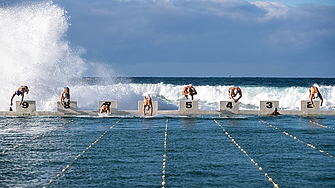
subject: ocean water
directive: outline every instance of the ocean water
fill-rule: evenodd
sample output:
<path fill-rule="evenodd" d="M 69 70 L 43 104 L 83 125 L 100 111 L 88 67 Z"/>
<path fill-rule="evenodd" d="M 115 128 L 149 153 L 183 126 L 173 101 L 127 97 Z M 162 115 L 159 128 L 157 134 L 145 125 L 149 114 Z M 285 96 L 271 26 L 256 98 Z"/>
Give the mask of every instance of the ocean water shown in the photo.
<path fill-rule="evenodd" d="M 288 115 L 275 117 L 252 115 L 214 116 L 173 116 L 161 115 L 153 117 L 125 116 L 100 117 L 96 116 L 40 116 L 0 117 L 0 187 L 162 187 L 164 182 L 166 187 L 275 187 L 335 187 L 335 148 L 334 144 L 335 116 L 292 116 Z M 18 5 L 0 5 L 0 77 L 1 81 L 0 100 L 0 111 L 8 111 L 11 94 L 21 85 L 29 85 L 30 91 L 25 99 L 36 100 L 37 110 L 54 111 L 63 86 L 70 87 L 72 100 L 78 101 L 78 110 L 96 110 L 98 100 L 117 100 L 119 110 L 136 110 L 138 101 L 143 99 L 144 94 L 148 93 L 158 102 L 159 110 L 176 110 L 180 100 L 184 100 L 181 92 L 184 86 L 192 84 L 199 93 L 195 96 L 201 110 L 218 110 L 220 100 L 228 100 L 228 87 L 239 86 L 243 92 L 240 109 L 257 110 L 260 100 L 279 100 L 281 110 L 299 110 L 300 100 L 307 100 L 309 86 L 318 86 L 325 102 L 320 110 L 335 110 L 335 78 L 290 78 L 182 77 L 124 77 L 116 74 L 110 66 L 101 62 L 91 62 L 82 58 L 86 49 L 71 44 L 66 35 L 70 22 L 66 10 L 50 1 L 41 1 L 37 3 L 26 2 Z"/>

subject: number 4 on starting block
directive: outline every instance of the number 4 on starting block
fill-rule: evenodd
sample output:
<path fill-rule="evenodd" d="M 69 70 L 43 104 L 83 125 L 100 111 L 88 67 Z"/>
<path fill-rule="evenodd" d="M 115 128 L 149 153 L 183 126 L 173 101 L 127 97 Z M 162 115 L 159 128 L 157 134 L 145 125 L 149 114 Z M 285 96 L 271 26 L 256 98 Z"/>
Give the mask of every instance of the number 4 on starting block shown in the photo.
<path fill-rule="evenodd" d="M 220 111 L 223 112 L 238 113 L 239 109 L 239 102 L 235 103 L 232 101 L 220 101 Z"/>

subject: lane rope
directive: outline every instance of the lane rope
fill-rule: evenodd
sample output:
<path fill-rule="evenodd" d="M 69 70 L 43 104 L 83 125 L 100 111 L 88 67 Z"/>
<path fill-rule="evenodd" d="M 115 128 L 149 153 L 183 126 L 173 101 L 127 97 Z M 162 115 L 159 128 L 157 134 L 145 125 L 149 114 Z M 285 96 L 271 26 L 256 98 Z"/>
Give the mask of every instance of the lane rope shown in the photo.
<path fill-rule="evenodd" d="M 74 162 L 80 158 L 78 157 L 80 157 L 96 144 L 107 134 L 108 130 L 106 131 L 97 139 L 90 145 L 74 158 L 70 164 L 66 165 L 66 167 L 59 173 L 51 180 L 50 179 L 49 183 L 45 186 L 42 188 L 47 188 L 49 186 L 56 180 L 71 167 Z M 118 124 L 121 120 L 121 119 L 119 120 L 109 128 L 110 130 L 114 128 L 116 124 Z"/>
<path fill-rule="evenodd" d="M 33 142 L 32 141 L 42 137 L 48 132 L 49 132 L 51 131 L 46 131 L 44 132 L 39 134 L 31 139 L 29 139 L 20 144 L 14 146 L 14 147 L 6 149 L 2 151 L 2 154 L 4 154 L 12 150 L 14 150 L 29 143 L 29 142 Z M 63 126 L 69 123 L 74 121 L 75 120 L 71 120 L 67 122 L 66 122 L 59 126 Z"/>
<path fill-rule="evenodd" d="M 285 131 L 283 131 L 279 128 L 275 126 L 270 124 L 271 123 L 265 122 L 267 121 L 260 120 L 262 123 L 270 125 L 268 126 L 271 127 L 279 131 L 280 131 L 287 136 L 288 136 L 304 144 L 305 144 L 313 149 L 315 149 L 319 151 L 321 153 L 325 153 L 325 154 L 333 159 L 335 159 L 335 157 L 328 152 L 325 151 L 321 149 L 319 149 L 315 146 L 309 143 L 305 142 L 294 136 Z"/>
<path fill-rule="evenodd" d="M 234 139 L 224 128 L 219 122 L 214 119 L 215 123 L 220 126 L 225 133 L 228 138 L 231 139 L 231 140 L 245 155 L 249 158 L 251 162 L 255 164 L 255 166 L 257 166 L 259 170 L 263 172 L 264 174 L 268 179 L 274 186 L 275 188 L 279 188 L 278 184 L 276 184 L 273 180 L 256 161 L 252 158 L 250 156 Z"/>
<path fill-rule="evenodd" d="M 162 188 L 165 188 L 166 183 L 165 179 L 166 159 L 166 154 L 167 138 L 167 132 L 168 118 L 166 121 L 165 131 L 164 146 L 163 162 L 163 166 L 162 177 Z"/>
<path fill-rule="evenodd" d="M 316 122 L 310 120 L 309 122 L 324 128 L 327 128 L 335 130 L 335 128 L 322 125 Z"/>

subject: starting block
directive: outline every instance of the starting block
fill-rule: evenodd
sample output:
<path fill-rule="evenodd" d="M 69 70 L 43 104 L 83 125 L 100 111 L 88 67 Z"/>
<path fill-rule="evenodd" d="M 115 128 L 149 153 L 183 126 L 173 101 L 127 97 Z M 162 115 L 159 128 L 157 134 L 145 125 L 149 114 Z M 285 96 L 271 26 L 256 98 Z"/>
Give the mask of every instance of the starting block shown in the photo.
<path fill-rule="evenodd" d="M 198 114 L 199 110 L 199 102 L 197 101 L 179 101 L 179 113 L 182 114 Z"/>
<path fill-rule="evenodd" d="M 28 100 L 24 100 L 21 105 L 19 105 L 20 101 L 16 101 L 16 111 L 22 113 L 31 113 L 36 111 L 36 101 Z"/>
<path fill-rule="evenodd" d="M 156 115 L 158 111 L 158 101 L 152 101 L 152 105 L 153 109 L 152 115 Z M 143 101 L 138 101 L 138 113 L 142 115 L 143 115 Z M 145 111 L 146 115 L 150 115 L 150 108 L 149 110 L 145 109 Z"/>
<path fill-rule="evenodd" d="M 98 105 L 98 112 L 100 112 L 101 107 L 103 103 L 111 104 L 110 105 L 110 109 L 111 113 L 117 113 L 118 111 L 117 101 L 103 101 L 99 100 Z"/>
<path fill-rule="evenodd" d="M 66 113 L 76 113 L 77 111 L 77 101 L 70 101 L 70 104 L 61 105 L 59 101 L 57 103 L 57 112 Z"/>
<path fill-rule="evenodd" d="M 279 101 L 260 101 L 260 114 L 269 114 L 273 112 L 274 108 L 278 108 L 279 111 Z"/>
<path fill-rule="evenodd" d="M 308 100 L 302 100 L 301 103 L 301 107 L 300 109 L 303 114 L 318 114 L 320 111 L 320 102 L 319 100 L 315 100 L 313 101 L 314 105 L 314 107 L 313 107 L 311 102 Z"/>
<path fill-rule="evenodd" d="M 219 111 L 222 112 L 234 113 L 238 113 L 239 109 L 239 102 L 234 103 L 233 101 L 220 101 L 219 107 Z"/>

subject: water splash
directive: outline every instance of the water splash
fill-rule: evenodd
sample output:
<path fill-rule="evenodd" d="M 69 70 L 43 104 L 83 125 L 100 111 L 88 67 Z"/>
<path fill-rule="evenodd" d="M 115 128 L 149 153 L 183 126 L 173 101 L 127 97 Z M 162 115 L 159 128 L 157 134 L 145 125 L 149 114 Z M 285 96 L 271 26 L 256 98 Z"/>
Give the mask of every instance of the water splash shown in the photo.
<path fill-rule="evenodd" d="M 34 3 L 26 3 L 19 5 L 4 7 L 0 8 L 0 79 L 2 80 L 0 98 L 0 102 L 1 110 L 7 110 L 12 93 L 21 85 L 28 85 L 30 89 L 30 93 L 24 97 L 28 99 L 38 99 L 39 104 L 43 110 L 49 110 L 54 107 L 49 106 L 50 100 L 54 102 L 56 94 L 59 95 L 59 88 L 68 83 L 68 79 L 74 77 L 81 77 L 86 68 L 84 60 L 80 56 L 86 51 L 82 48 L 76 48 L 70 47 L 69 42 L 64 39 L 69 26 L 67 12 L 62 8 L 49 1 Z"/>

